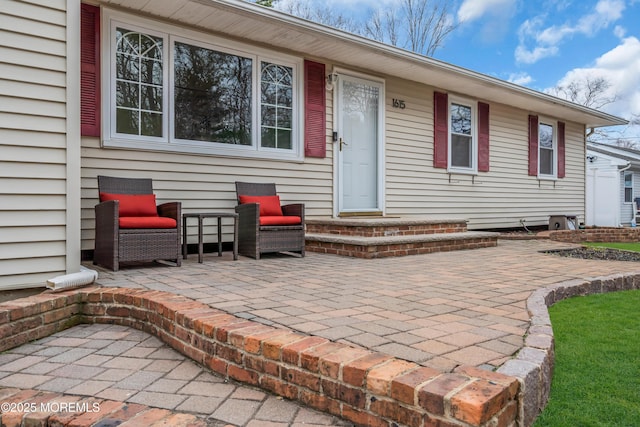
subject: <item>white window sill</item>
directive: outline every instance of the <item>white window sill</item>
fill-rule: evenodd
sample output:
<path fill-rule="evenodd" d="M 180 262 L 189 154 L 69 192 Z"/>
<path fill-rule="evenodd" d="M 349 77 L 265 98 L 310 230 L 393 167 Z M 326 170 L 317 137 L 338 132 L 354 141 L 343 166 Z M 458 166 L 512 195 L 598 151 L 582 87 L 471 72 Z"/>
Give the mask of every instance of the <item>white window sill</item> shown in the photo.
<path fill-rule="evenodd" d="M 140 151 L 148 151 L 174 153 L 189 155 L 202 155 L 220 157 L 246 158 L 255 159 L 276 160 L 294 162 L 304 162 L 304 157 L 301 152 L 272 149 L 262 149 L 258 150 L 252 146 L 244 146 L 220 147 L 221 143 L 214 146 L 207 146 L 207 143 L 178 143 L 135 141 L 118 139 L 102 140 L 102 148 L 124 149 Z"/>

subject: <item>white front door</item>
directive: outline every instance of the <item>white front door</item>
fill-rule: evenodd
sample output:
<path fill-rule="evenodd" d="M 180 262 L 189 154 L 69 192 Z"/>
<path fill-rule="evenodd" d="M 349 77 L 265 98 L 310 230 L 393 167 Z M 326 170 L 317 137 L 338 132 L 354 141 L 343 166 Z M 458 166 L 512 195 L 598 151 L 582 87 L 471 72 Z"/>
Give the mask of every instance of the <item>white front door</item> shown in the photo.
<path fill-rule="evenodd" d="M 338 213 L 382 213 L 382 159 L 383 99 L 383 83 L 345 75 L 340 75 L 338 81 L 337 106 L 337 133 L 338 139 L 336 148 L 337 158 Z"/>

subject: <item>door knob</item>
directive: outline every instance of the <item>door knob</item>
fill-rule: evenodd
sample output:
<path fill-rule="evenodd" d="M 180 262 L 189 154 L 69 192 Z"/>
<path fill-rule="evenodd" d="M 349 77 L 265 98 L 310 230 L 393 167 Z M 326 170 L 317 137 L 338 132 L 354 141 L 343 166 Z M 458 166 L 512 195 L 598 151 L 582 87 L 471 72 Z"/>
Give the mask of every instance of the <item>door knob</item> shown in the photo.
<path fill-rule="evenodd" d="M 349 145 L 341 138 L 339 138 L 339 148 L 341 152 L 344 144 L 344 146 Z"/>

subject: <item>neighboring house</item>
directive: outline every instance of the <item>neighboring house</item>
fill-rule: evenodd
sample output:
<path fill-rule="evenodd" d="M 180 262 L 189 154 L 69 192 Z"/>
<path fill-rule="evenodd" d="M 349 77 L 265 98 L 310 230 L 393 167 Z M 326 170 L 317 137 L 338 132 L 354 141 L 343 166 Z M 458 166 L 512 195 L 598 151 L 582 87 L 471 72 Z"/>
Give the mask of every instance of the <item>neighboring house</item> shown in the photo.
<path fill-rule="evenodd" d="M 585 214 L 585 134 L 586 128 L 624 124 L 624 120 L 520 86 L 255 5 L 235 0 L 110 0 L 81 3 L 77 0 L 20 1 L 3 0 L 0 17 L 0 289 L 37 285 L 57 274 L 78 271 L 82 252 L 93 250 L 94 206 L 97 202 L 97 174 L 152 178 L 159 200 L 181 200 L 185 211 L 232 210 L 235 203 L 234 180 L 275 181 L 284 201 L 306 203 L 308 217 L 328 217 L 354 214 L 467 218 L 470 230 L 496 228 L 546 224 L 551 213 Z"/>
<path fill-rule="evenodd" d="M 634 201 L 636 197 L 640 197 L 640 151 L 632 149 L 597 143 L 587 143 L 587 149 L 586 220 L 585 225 L 606 226 L 630 226 L 634 218 Z"/>

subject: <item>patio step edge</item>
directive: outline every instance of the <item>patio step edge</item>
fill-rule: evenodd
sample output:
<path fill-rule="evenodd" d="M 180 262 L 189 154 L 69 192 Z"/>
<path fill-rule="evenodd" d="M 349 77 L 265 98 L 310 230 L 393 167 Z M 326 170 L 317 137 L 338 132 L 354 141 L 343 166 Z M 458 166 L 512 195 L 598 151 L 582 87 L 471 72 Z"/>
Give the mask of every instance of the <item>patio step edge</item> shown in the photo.
<path fill-rule="evenodd" d="M 307 242 L 314 242 L 335 243 L 351 245 L 368 246 L 388 245 L 409 244 L 432 242 L 461 241 L 475 239 L 498 239 L 500 233 L 491 232 L 468 231 L 457 233 L 442 233 L 411 235 L 389 236 L 376 237 L 356 236 L 346 236 L 331 234 L 309 233 L 304 235 Z"/>

